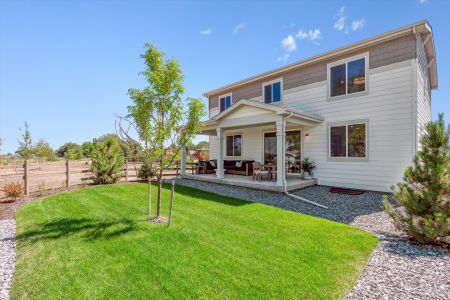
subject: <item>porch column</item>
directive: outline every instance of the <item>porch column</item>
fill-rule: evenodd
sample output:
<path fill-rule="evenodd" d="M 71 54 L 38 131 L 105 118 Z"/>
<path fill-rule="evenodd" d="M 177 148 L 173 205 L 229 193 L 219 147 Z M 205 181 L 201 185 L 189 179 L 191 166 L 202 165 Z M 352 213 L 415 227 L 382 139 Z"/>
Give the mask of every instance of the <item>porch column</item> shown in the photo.
<path fill-rule="evenodd" d="M 181 167 L 180 174 L 182 176 L 186 175 L 186 146 L 183 146 L 180 151 L 180 163 Z"/>
<path fill-rule="evenodd" d="M 283 122 L 283 120 L 276 121 L 277 134 L 276 132 L 277 138 L 277 180 L 276 185 L 279 186 L 283 186 L 283 181 L 285 177 L 285 155 L 284 151 L 285 135 L 285 130 Z"/>
<path fill-rule="evenodd" d="M 224 143 L 223 145 L 224 139 L 224 135 L 223 128 L 218 128 L 216 129 L 217 133 L 217 144 L 216 142 L 217 150 L 216 148 L 217 157 L 216 176 L 221 179 L 224 178 L 224 150 Z"/>

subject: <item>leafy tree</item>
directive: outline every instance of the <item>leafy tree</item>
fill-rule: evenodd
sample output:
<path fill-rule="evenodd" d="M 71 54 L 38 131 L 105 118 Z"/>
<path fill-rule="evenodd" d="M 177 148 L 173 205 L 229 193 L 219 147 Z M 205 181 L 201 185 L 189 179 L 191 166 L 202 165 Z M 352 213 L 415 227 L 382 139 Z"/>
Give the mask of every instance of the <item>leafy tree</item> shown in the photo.
<path fill-rule="evenodd" d="M 176 158 L 181 148 L 190 142 L 200 129 L 200 118 L 205 115 L 205 108 L 203 103 L 200 99 L 188 98 L 186 112 L 183 108 L 181 96 L 184 92 L 183 81 L 183 75 L 179 65 L 174 59 L 164 59 L 164 54 L 151 44 L 146 44 L 146 51 L 141 57 L 145 62 L 145 70 L 141 73 L 145 78 L 148 84 L 143 90 L 135 89 L 130 89 L 129 94 L 133 104 L 128 107 L 128 114 L 125 119 L 136 131 L 140 142 L 143 146 L 143 160 L 155 175 L 158 181 L 157 204 L 157 214 L 155 221 L 163 220 L 161 213 L 161 194 L 163 174 L 163 170 L 173 165 Z M 122 126 L 119 126 L 126 140 L 134 140 Z M 149 180 L 149 203 L 150 201 L 150 190 L 151 184 Z"/>
<path fill-rule="evenodd" d="M 196 145 L 196 149 L 209 149 L 209 142 L 207 141 L 201 141 Z"/>
<path fill-rule="evenodd" d="M 31 159 L 33 155 L 33 151 L 32 140 L 28 124 L 29 123 L 25 122 L 23 131 L 22 138 L 21 140 L 18 140 L 19 146 L 18 151 L 17 149 L 16 153 L 20 158 L 25 159 Z M 18 130 L 22 131 L 22 128 Z"/>
<path fill-rule="evenodd" d="M 438 120 L 434 122 L 429 122 L 426 126 L 426 131 L 420 141 L 421 147 L 413 159 L 414 165 L 406 168 L 404 175 L 404 182 L 397 183 L 398 190 L 392 187 L 393 195 L 396 200 L 403 208 L 397 209 L 389 203 L 385 195 L 383 204 L 386 211 L 393 220 L 396 226 L 412 238 L 421 243 L 439 243 L 450 236 L 450 203 L 449 199 L 450 189 L 450 157 L 449 153 L 450 149 L 450 126 L 445 126 L 443 114 L 440 114 Z"/>
<path fill-rule="evenodd" d="M 68 142 L 63 145 L 57 150 L 57 154 L 59 157 L 63 157 L 70 160 L 75 160 L 82 159 L 83 157 L 83 152 L 81 146 L 75 143 L 71 142 Z"/>
<path fill-rule="evenodd" d="M 41 139 L 35 144 L 34 149 L 34 151 L 33 151 L 36 157 L 42 160 L 43 159 L 54 160 L 56 155 L 52 148 L 51 148 L 50 144 L 43 139 Z"/>
<path fill-rule="evenodd" d="M 109 136 L 104 139 L 95 142 L 92 151 L 90 155 L 92 161 L 92 165 L 91 169 L 95 174 L 94 182 L 100 184 L 108 184 L 113 183 L 120 179 L 124 174 L 124 157 L 119 143 L 116 138 Z"/>
<path fill-rule="evenodd" d="M 89 158 L 93 150 L 94 145 L 93 142 L 89 141 L 85 141 L 81 146 L 83 157 Z"/>
<path fill-rule="evenodd" d="M 128 161 L 138 161 L 142 160 L 142 154 L 143 150 L 142 145 L 138 142 L 133 140 L 123 141 L 121 139 L 121 145 L 122 149 L 124 152 L 124 154 Z"/>

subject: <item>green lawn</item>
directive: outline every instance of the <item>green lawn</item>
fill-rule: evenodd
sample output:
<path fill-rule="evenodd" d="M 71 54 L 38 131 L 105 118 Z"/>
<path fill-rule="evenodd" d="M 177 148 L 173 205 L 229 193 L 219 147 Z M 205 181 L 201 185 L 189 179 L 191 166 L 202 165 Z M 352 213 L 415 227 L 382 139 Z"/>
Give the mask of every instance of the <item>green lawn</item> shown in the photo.
<path fill-rule="evenodd" d="M 145 222 L 146 184 L 126 184 L 92 187 L 64 193 L 31 203 L 19 209 L 17 213 L 17 262 L 11 297 L 15 299 L 22 298 L 56 299 L 93 298 L 112 299 L 203 298 L 251 298 L 256 299 L 279 298 L 343 298 L 355 283 L 359 274 L 377 243 L 377 238 L 353 227 L 272 207 L 219 196 L 177 185 L 174 208 L 174 223 L 170 228 Z M 168 199 L 169 191 L 167 186 L 163 194 Z"/>

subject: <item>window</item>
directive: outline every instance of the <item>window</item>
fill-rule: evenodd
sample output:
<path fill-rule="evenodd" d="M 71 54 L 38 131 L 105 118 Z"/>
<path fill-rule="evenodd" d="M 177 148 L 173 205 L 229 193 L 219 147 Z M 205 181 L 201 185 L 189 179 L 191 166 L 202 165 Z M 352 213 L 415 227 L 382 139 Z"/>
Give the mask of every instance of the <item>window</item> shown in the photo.
<path fill-rule="evenodd" d="M 241 156 L 242 139 L 242 135 L 238 134 L 240 135 L 232 135 L 226 136 L 226 156 Z"/>
<path fill-rule="evenodd" d="M 355 124 L 350 124 L 335 126 L 330 126 L 329 141 L 330 149 L 330 158 L 367 158 L 367 153 L 366 149 L 367 145 L 367 138 L 366 123 L 357 123 Z"/>
<path fill-rule="evenodd" d="M 273 103 L 280 102 L 281 100 L 281 81 L 275 81 L 277 82 L 272 82 L 267 84 L 263 84 L 263 92 L 264 102 L 267 103 Z"/>
<path fill-rule="evenodd" d="M 330 97 L 340 96 L 345 95 L 358 93 L 366 91 L 366 58 L 365 57 L 352 60 L 340 64 L 335 65 L 329 68 L 330 92 Z"/>
<path fill-rule="evenodd" d="M 230 94 L 226 95 L 224 95 L 219 97 L 220 111 L 221 112 L 230 107 L 232 103 L 232 95 Z"/>

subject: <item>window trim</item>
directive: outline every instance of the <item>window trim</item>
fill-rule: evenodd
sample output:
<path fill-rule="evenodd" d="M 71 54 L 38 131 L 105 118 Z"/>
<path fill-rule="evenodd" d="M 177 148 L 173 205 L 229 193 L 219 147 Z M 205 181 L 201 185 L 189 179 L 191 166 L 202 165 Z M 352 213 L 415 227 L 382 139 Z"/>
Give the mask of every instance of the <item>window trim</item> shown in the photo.
<path fill-rule="evenodd" d="M 223 111 L 220 110 L 220 102 L 221 98 L 223 98 L 229 96 L 230 96 L 230 103 L 231 101 L 230 108 L 232 104 L 233 106 L 233 101 L 232 92 L 229 93 L 221 95 L 218 96 L 219 112 L 219 113 Z M 225 109 L 223 110 L 224 112 L 227 108 L 225 103 Z"/>
<path fill-rule="evenodd" d="M 242 159 L 243 155 L 244 136 L 243 132 L 230 132 L 224 134 L 224 158 L 227 158 Z M 231 156 L 227 155 L 227 145 L 226 141 L 227 137 L 232 136 L 233 138 L 233 155 L 234 153 L 234 136 L 237 136 L 235 135 L 240 135 L 241 137 L 241 155 L 239 156 Z"/>
<path fill-rule="evenodd" d="M 369 93 L 369 52 L 365 52 L 354 56 L 343 59 L 327 64 L 327 100 L 330 101 L 345 99 L 366 95 Z M 365 91 L 348 94 L 348 66 L 347 68 L 348 63 L 362 58 L 366 59 L 365 60 Z M 335 96 L 331 96 L 331 68 L 342 64 L 346 65 L 345 71 L 345 75 L 346 83 L 345 90 L 346 94 L 342 95 Z"/>
<path fill-rule="evenodd" d="M 338 161 L 353 162 L 365 162 L 369 161 L 369 119 L 360 119 L 358 120 L 352 120 L 346 121 L 332 122 L 327 124 L 327 161 L 335 161 L 340 162 Z M 357 124 L 365 124 L 365 146 L 366 157 L 348 157 L 348 126 Z M 331 157 L 331 127 L 338 127 L 341 126 L 346 126 L 346 157 Z"/>
<path fill-rule="evenodd" d="M 281 77 L 279 78 L 278 78 L 268 81 L 262 83 L 262 102 L 266 104 L 271 104 L 278 105 L 282 103 L 283 101 L 283 78 Z M 272 85 L 278 82 L 280 83 L 280 101 L 276 102 L 273 102 L 273 87 L 272 90 L 272 100 L 270 103 L 266 103 L 265 100 L 265 86 L 270 85 Z"/>

